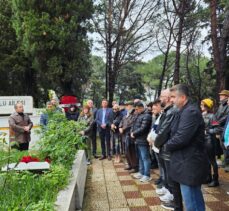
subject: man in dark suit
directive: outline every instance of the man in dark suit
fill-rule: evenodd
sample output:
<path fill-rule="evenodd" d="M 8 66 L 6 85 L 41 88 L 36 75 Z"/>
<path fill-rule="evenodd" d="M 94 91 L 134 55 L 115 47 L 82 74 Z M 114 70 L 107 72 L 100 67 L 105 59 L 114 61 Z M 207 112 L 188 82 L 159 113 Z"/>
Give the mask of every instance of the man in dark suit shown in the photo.
<path fill-rule="evenodd" d="M 101 108 L 97 111 L 96 118 L 97 127 L 98 129 L 101 142 L 102 154 L 100 160 L 102 160 L 106 158 L 106 154 L 108 156 L 108 160 L 111 160 L 110 147 L 111 149 L 110 142 L 110 133 L 111 125 L 112 121 L 113 113 L 111 108 L 108 108 L 108 101 L 105 99 L 103 99 L 102 102 L 102 108 Z"/>

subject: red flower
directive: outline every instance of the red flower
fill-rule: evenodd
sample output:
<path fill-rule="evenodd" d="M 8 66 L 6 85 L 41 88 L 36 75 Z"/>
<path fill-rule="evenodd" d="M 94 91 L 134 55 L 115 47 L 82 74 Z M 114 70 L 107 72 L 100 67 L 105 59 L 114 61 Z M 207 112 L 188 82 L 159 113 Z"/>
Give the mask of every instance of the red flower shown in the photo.
<path fill-rule="evenodd" d="M 210 123 L 214 126 L 220 125 L 219 124 L 219 122 L 218 121 L 214 121 L 214 120 Z"/>
<path fill-rule="evenodd" d="M 38 158 L 29 156 L 23 156 L 21 160 L 19 161 L 22 162 L 28 163 L 31 162 L 39 162 L 40 160 Z"/>
<path fill-rule="evenodd" d="M 51 163 L 51 159 L 49 158 L 45 158 L 45 161 L 49 163 Z"/>

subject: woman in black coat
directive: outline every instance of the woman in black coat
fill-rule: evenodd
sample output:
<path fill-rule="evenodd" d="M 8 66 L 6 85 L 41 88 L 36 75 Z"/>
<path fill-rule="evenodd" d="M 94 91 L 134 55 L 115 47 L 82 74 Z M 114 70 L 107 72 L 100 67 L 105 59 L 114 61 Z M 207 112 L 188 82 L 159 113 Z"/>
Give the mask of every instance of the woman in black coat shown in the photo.
<path fill-rule="evenodd" d="M 75 105 L 71 105 L 66 113 L 66 118 L 69 120 L 77 121 L 79 117 L 79 112 L 76 107 Z"/>

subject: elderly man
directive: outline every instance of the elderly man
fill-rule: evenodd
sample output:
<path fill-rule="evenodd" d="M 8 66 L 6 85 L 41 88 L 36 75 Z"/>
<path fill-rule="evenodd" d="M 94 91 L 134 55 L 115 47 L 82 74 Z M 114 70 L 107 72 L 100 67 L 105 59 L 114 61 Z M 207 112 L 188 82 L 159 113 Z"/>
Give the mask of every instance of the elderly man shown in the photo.
<path fill-rule="evenodd" d="M 225 126 L 226 121 L 229 114 L 229 106 L 227 105 L 227 101 L 229 98 L 229 91 L 227 90 L 222 90 L 219 94 L 219 100 L 220 100 L 218 109 L 214 115 L 213 120 L 215 121 L 212 121 L 211 126 L 208 132 L 216 138 L 215 145 L 216 156 L 217 155 L 219 156 L 224 153 L 225 171 L 229 171 L 229 155 L 228 157 L 229 152 L 225 147 L 222 142 L 223 138 L 222 133 L 223 133 L 223 129 Z"/>
<path fill-rule="evenodd" d="M 90 110 L 93 115 L 94 120 L 92 134 L 92 150 L 94 158 L 98 158 L 97 154 L 96 156 L 97 146 L 96 138 L 97 134 L 97 127 L 95 119 L 96 119 L 97 108 L 94 107 L 94 104 L 92 100 L 88 100 L 87 103 L 88 107 L 89 105 Z"/>
<path fill-rule="evenodd" d="M 123 117 L 123 118 L 119 125 L 119 131 L 122 137 L 122 140 L 124 144 L 125 148 L 125 153 L 128 165 L 123 169 L 128 170 L 129 170 L 129 173 L 134 173 L 138 172 L 138 163 L 135 145 L 134 141 L 131 140 L 130 135 L 130 131 L 133 124 L 134 123 L 137 116 L 135 113 L 132 100 L 128 102 L 126 102 L 126 105 L 127 115 Z"/>
<path fill-rule="evenodd" d="M 52 105 L 54 108 L 54 112 L 58 112 L 63 113 L 65 112 L 64 109 L 61 108 L 57 105 L 59 104 L 58 99 L 52 98 L 54 99 L 50 99 L 52 100 L 50 101 Z"/>
<path fill-rule="evenodd" d="M 208 161 L 204 146 L 205 134 L 205 127 L 203 118 L 201 113 L 199 109 L 196 105 L 191 104 L 189 100 L 189 90 L 187 86 L 182 84 L 178 84 L 171 88 L 170 100 L 179 110 L 172 123 L 170 137 L 165 145 L 166 150 L 171 153 L 169 171 L 169 175 L 173 181 L 178 183 L 180 186 L 182 197 L 184 201 L 185 209 L 187 211 L 205 211 L 205 205 L 203 197 L 201 190 L 201 185 L 205 182 L 208 172 Z"/>
<path fill-rule="evenodd" d="M 10 142 L 14 141 L 18 143 L 19 145 L 19 150 L 28 150 L 29 146 L 29 143 L 31 139 L 30 136 L 30 131 L 33 126 L 33 124 L 30 119 L 28 115 L 24 113 L 24 108 L 22 103 L 20 102 L 19 102 L 15 104 L 14 109 L 15 107 L 15 111 L 9 118 L 10 136 Z"/>

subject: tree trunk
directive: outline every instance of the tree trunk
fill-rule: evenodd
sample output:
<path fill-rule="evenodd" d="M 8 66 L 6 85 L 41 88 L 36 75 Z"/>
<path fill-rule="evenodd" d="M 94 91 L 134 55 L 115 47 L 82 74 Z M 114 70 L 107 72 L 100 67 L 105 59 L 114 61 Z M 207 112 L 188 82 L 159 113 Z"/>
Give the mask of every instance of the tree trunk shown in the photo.
<path fill-rule="evenodd" d="M 109 98 L 108 103 L 109 101 L 109 107 L 113 106 L 112 105 L 113 99 L 114 99 L 115 87 L 116 82 L 114 72 L 112 72 L 111 74 L 110 72 L 109 83 Z"/>
<path fill-rule="evenodd" d="M 218 26 L 217 19 L 216 11 L 217 5 L 217 1 L 215 0 L 211 0 L 210 3 L 211 21 L 211 35 L 213 51 L 213 56 L 214 66 L 216 73 L 216 87 L 218 92 L 220 92 L 224 87 L 224 80 L 223 76 L 222 67 L 223 66 L 220 58 L 221 58 L 219 47 L 219 41 L 217 31 L 217 24 Z"/>
<path fill-rule="evenodd" d="M 172 33 L 173 28 L 171 28 L 169 35 L 168 43 L 167 44 L 167 48 L 164 56 L 165 56 L 164 62 L 163 65 L 162 73 L 161 73 L 159 85 L 158 90 L 158 97 L 160 96 L 161 92 L 164 79 L 165 73 L 167 69 L 168 64 L 168 60 L 170 48 L 171 46 L 170 47 L 171 43 Z"/>
<path fill-rule="evenodd" d="M 179 84 L 180 82 L 180 52 L 182 39 L 184 23 L 185 13 L 185 1 L 182 1 L 181 4 L 181 11 L 178 12 L 179 18 L 179 25 L 177 37 L 176 54 L 175 62 L 174 75 L 174 84 Z"/>
<path fill-rule="evenodd" d="M 225 16 L 223 24 L 221 37 L 219 45 L 220 55 L 222 66 L 222 78 L 226 80 L 220 82 L 223 83 L 225 84 L 221 85 L 223 90 L 223 88 L 229 89 L 229 57 L 227 57 L 227 55 L 229 51 L 229 49 L 227 49 L 227 45 L 229 44 L 229 9 L 225 12 Z"/>

